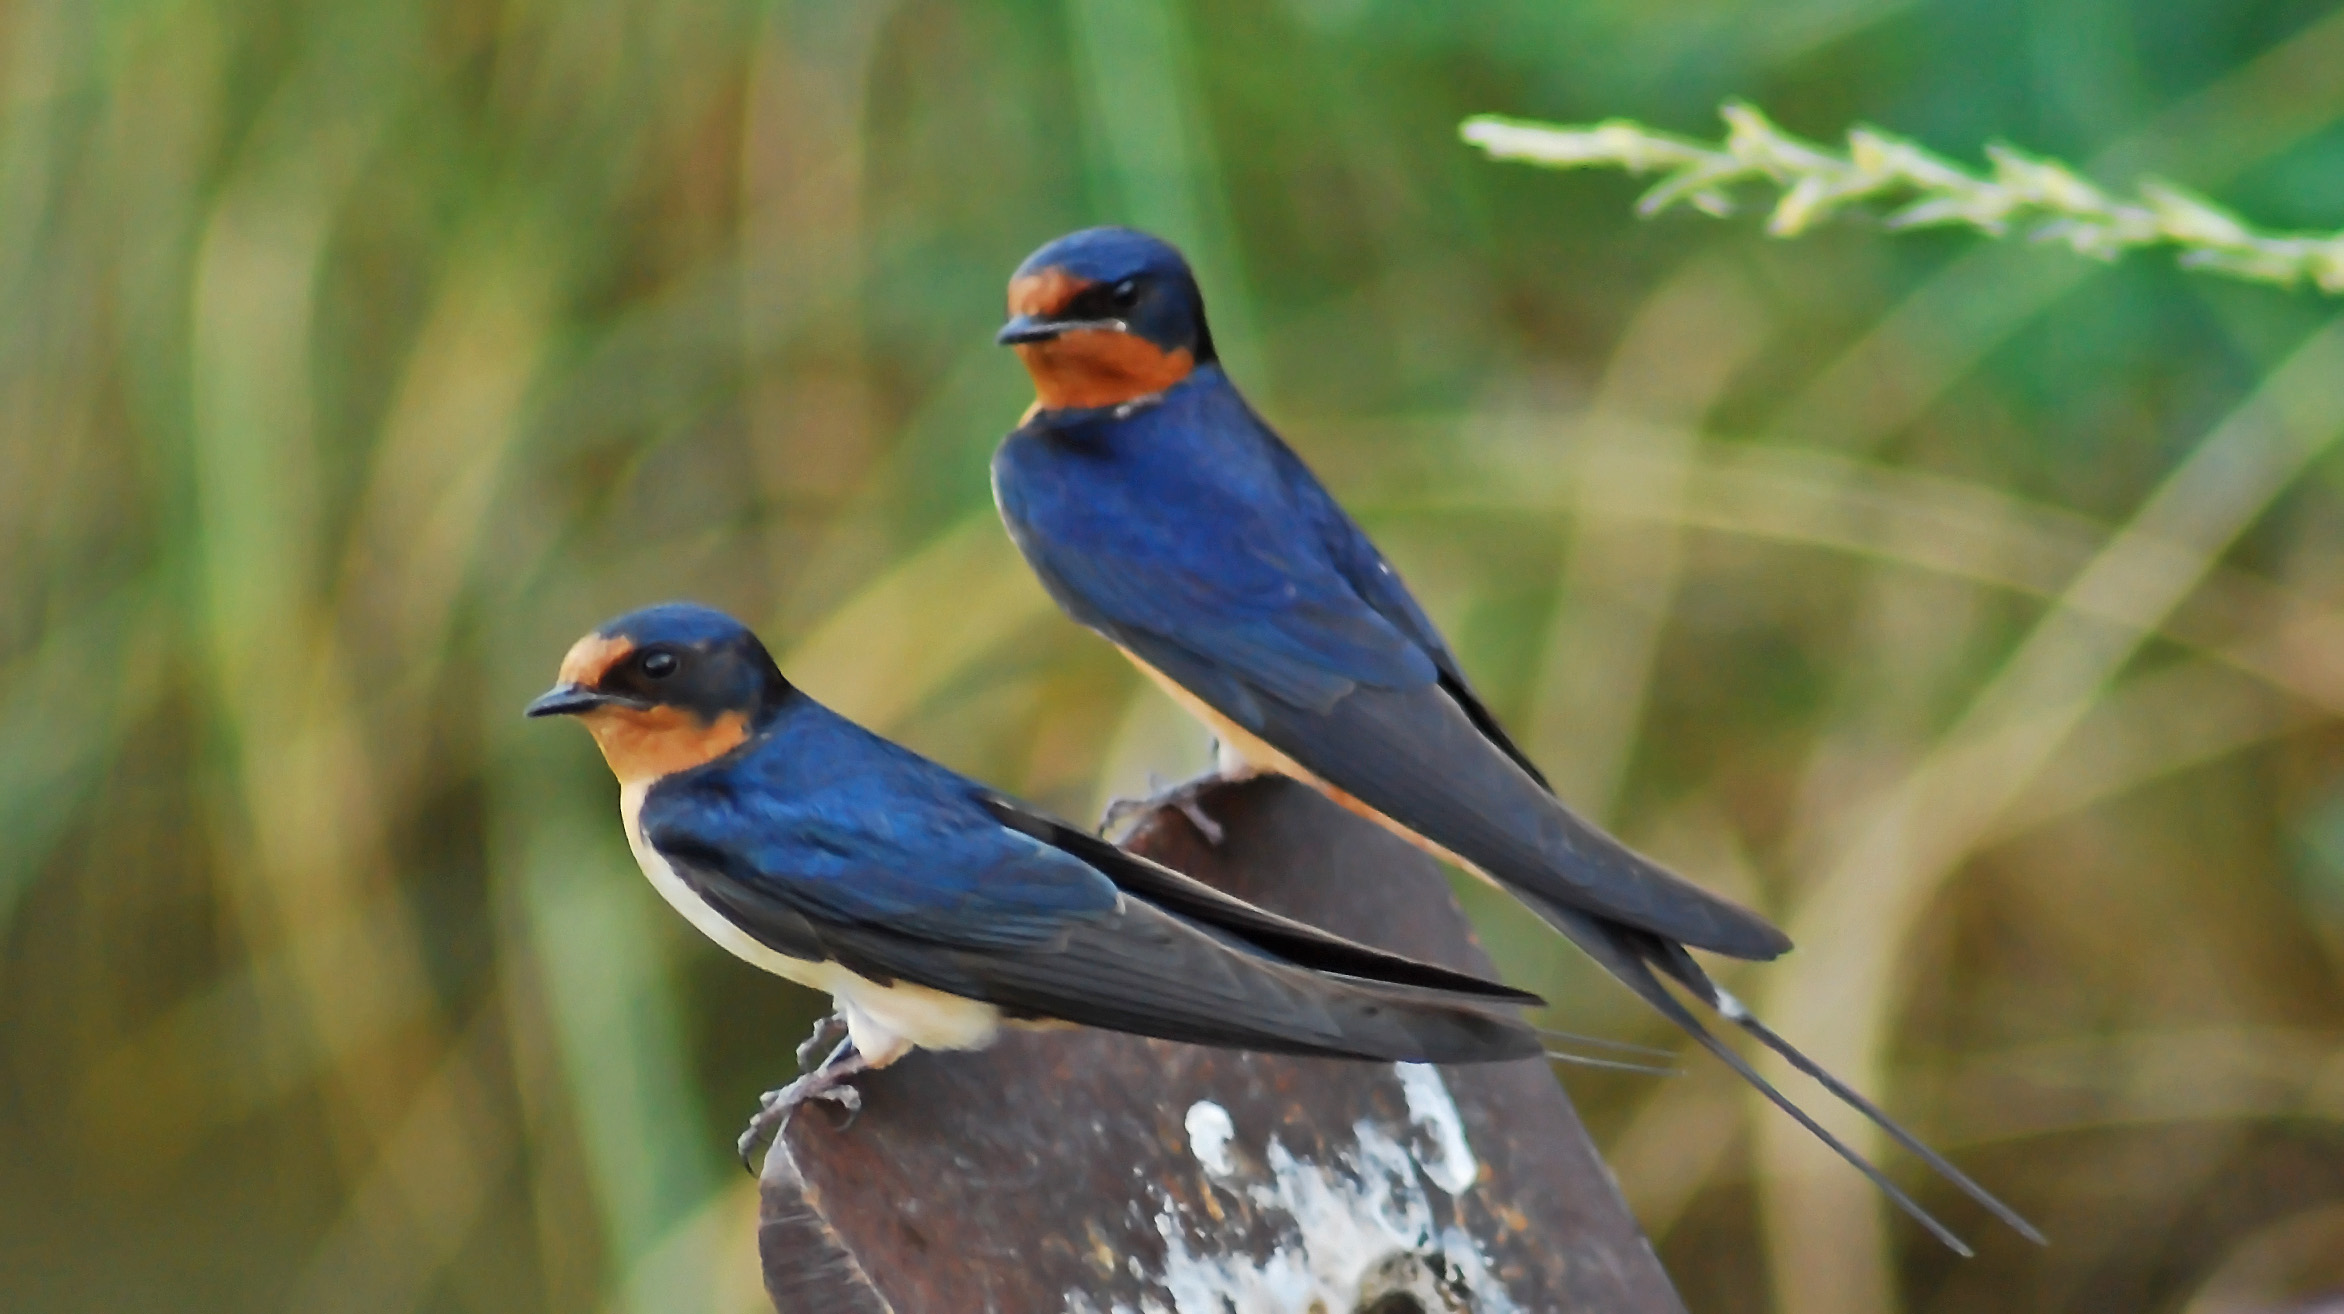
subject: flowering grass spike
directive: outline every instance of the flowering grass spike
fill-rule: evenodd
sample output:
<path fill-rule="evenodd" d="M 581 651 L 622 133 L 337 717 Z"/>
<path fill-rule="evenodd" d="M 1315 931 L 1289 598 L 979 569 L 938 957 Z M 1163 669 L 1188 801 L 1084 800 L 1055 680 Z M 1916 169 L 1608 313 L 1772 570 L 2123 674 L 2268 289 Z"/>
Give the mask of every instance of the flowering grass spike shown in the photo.
<path fill-rule="evenodd" d="M 1562 168 L 1617 166 L 1632 174 L 1664 173 L 1638 206 L 1648 216 L 1683 202 L 1716 216 L 1733 211 L 1732 188 L 1750 182 L 1783 188 L 1767 226 L 1775 236 L 1795 236 L 1841 209 L 1870 204 L 1892 205 L 1884 220 L 1892 228 L 1964 224 L 1998 237 L 2017 230 L 2106 261 L 2135 248 L 2171 246 L 2183 265 L 2286 286 L 2306 279 L 2328 293 L 2344 293 L 2344 234 L 2282 234 L 2259 231 L 2224 209 L 2168 183 L 2144 181 L 2135 200 L 2120 200 L 2058 163 L 2005 146 L 1989 146 L 1990 175 L 1981 176 L 1908 141 L 1863 126 L 1850 131 L 1844 156 L 1785 132 L 1752 106 L 1731 102 L 1720 110 L 1729 132 L 1719 147 L 1618 119 L 1584 127 L 1548 125 L 1483 114 L 1464 121 L 1460 135 L 1494 157 Z"/>

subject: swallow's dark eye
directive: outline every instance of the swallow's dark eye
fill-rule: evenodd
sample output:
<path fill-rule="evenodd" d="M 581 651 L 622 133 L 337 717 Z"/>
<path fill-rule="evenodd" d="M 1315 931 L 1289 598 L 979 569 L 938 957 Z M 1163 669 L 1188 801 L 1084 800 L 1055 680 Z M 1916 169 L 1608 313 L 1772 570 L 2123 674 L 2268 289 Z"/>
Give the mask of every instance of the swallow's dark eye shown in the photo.
<path fill-rule="evenodd" d="M 1139 285 L 1136 279 L 1127 279 L 1115 284 L 1110 291 L 1111 300 L 1118 308 L 1128 308 L 1136 304 L 1139 297 Z"/>
<path fill-rule="evenodd" d="M 655 650 L 645 654 L 639 661 L 640 670 L 651 679 L 663 679 L 673 674 L 678 669 L 679 661 L 674 653 L 662 650 Z"/>

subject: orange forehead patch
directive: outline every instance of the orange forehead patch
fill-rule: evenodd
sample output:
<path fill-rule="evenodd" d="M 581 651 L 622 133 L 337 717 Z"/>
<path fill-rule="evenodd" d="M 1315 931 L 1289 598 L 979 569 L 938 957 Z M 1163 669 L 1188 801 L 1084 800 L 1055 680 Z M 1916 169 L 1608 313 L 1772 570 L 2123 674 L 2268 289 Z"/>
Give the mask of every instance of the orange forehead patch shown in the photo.
<path fill-rule="evenodd" d="M 558 676 L 561 682 L 577 684 L 589 688 L 596 687 L 612 666 L 634 651 L 635 645 L 631 639 L 590 634 L 575 643 L 562 660 Z"/>
<path fill-rule="evenodd" d="M 1104 330 L 1081 330 L 1040 342 L 1018 344 L 1015 349 L 1034 380 L 1039 406 L 1049 409 L 1106 407 L 1163 391 L 1185 379 L 1195 367 L 1191 353 L 1185 349 L 1167 351 L 1138 335 Z"/>
<path fill-rule="evenodd" d="M 581 717 L 621 785 L 649 782 L 708 763 L 738 747 L 750 737 L 746 715 L 731 711 L 707 723 L 687 711 L 669 705 L 645 709 L 603 706 Z"/>
<path fill-rule="evenodd" d="M 1051 266 L 1035 273 L 1014 278 L 1008 286 L 1008 309 L 1011 316 L 1026 315 L 1046 317 L 1058 315 L 1081 292 L 1093 285 L 1093 281 L 1078 277 L 1057 266 Z"/>

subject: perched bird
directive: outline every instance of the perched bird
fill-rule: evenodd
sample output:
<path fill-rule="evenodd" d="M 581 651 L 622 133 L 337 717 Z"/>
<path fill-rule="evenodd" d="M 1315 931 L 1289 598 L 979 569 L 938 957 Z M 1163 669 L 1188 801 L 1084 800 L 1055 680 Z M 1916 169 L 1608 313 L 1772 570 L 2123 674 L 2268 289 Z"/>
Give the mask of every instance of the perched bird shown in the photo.
<path fill-rule="evenodd" d="M 1047 243 L 1014 272 L 1000 342 L 1014 347 L 1034 381 L 1038 400 L 992 459 L 995 498 L 1010 535 L 1061 608 L 1111 641 L 1218 737 L 1218 777 L 1281 772 L 1509 891 L 1858 1168 L 1950 1247 L 1969 1254 L 1958 1238 L 1726 1047 L 1662 982 L 1670 981 L 1825 1085 L 2021 1234 L 2042 1240 L 2031 1225 L 1755 1018 L 1701 969 L 1688 948 L 1762 961 L 1788 951 L 1790 939 L 1760 916 L 1667 872 L 1571 812 L 1477 696 L 1449 646 L 1373 543 L 1237 391 L 1218 363 L 1199 288 L 1178 250 L 1129 228 L 1092 228 Z M 1205 776 L 1148 802 L 1194 809 Z"/>
<path fill-rule="evenodd" d="M 557 684 L 527 707 L 528 716 L 578 716 L 618 778 L 625 835 L 643 871 L 662 896 L 702 933 L 750 964 L 833 996 L 847 1037 L 821 1066 L 767 1097 L 741 1142 L 744 1157 L 764 1132 L 809 1098 L 860 1106 L 846 1077 L 890 1064 L 915 1047 L 961 1051 L 986 1046 L 1003 1024 L 1068 1022 L 1183 1042 L 1303 1055 L 1443 1063 L 1495 1061 L 1542 1054 L 1536 1032 L 1492 1006 L 1540 1003 L 1536 996 L 1351 942 L 1251 905 L 1021 805 L 842 718 L 788 683 L 756 636 L 733 618 L 704 607 L 673 603 L 632 612 L 583 637 L 563 659 Z M 800 1057 L 811 1063 L 824 1039 L 820 1031 Z"/>

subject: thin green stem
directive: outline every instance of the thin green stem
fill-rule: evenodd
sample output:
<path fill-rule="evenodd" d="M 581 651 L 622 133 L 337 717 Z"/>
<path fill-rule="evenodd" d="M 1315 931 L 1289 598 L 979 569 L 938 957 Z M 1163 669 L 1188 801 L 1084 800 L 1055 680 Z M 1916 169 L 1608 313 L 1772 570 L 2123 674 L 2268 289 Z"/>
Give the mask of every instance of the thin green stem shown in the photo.
<path fill-rule="evenodd" d="M 1562 168 L 1618 167 L 1632 174 L 1663 174 L 1638 207 L 1647 216 L 1681 203 L 1718 216 L 1733 212 L 1732 188 L 1750 183 L 1780 188 L 1767 228 L 1774 236 L 1793 237 L 1840 210 L 1879 204 L 1890 228 L 1962 224 L 1997 237 L 2017 231 L 2107 261 L 2135 248 L 2172 247 L 2183 265 L 2281 285 L 2308 281 L 2328 293 L 2344 293 L 2344 234 L 2269 233 L 2176 186 L 2151 179 L 2140 184 L 2137 200 L 2116 198 L 2060 163 L 2000 145 L 1987 148 L 1992 171 L 1983 176 L 1903 139 L 1866 127 L 1852 129 L 1843 154 L 1785 132 L 1752 106 L 1731 102 L 1720 110 L 1729 132 L 1718 146 L 1615 119 L 1590 126 L 1556 126 L 1486 115 L 1465 120 L 1460 135 L 1495 158 Z"/>

